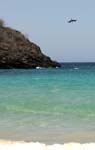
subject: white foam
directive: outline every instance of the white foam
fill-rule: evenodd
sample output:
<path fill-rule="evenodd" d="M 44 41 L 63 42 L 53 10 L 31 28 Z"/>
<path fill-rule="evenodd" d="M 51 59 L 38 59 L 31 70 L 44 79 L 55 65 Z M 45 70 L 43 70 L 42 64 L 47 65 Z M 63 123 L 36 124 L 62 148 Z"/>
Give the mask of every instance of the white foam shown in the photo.
<path fill-rule="evenodd" d="M 68 143 L 61 145 L 63 144 L 58 144 L 48 145 L 37 142 L 33 143 L 35 142 L 26 143 L 28 142 L 20 142 L 4 141 L 0 141 L 0 150 L 95 150 L 95 143 L 88 143 L 84 144 L 76 143 Z"/>
<path fill-rule="evenodd" d="M 42 69 L 42 67 L 37 66 L 36 69 Z"/>
<path fill-rule="evenodd" d="M 76 70 L 80 68 L 75 67 L 74 69 Z"/>

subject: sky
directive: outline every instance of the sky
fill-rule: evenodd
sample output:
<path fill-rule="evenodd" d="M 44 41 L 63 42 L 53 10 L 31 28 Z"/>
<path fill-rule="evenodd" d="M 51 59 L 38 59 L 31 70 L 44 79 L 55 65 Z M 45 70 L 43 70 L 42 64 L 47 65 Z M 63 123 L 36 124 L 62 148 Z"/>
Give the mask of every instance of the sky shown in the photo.
<path fill-rule="evenodd" d="M 6 24 L 6 26 L 9 26 L 15 29 L 20 31 L 26 36 L 33 42 L 40 46 L 41 49 L 43 53 L 49 56 L 54 60 L 56 60 L 62 62 L 95 62 L 95 0 L 41 0 L 0 0 L 0 18 L 4 20 Z M 72 18 L 77 20 L 77 22 L 69 24 L 67 21 Z"/>

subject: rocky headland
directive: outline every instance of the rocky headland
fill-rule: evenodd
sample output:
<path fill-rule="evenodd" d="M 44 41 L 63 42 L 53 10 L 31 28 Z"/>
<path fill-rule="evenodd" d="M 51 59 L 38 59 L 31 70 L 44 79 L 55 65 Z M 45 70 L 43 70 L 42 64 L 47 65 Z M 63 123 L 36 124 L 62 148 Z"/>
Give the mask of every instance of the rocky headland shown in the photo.
<path fill-rule="evenodd" d="M 0 27 L 0 68 L 33 68 L 42 67 L 46 68 L 51 67 L 60 67 L 60 64 L 57 62 L 51 60 L 51 58 L 43 54 L 39 46 L 32 42 L 27 38 L 20 32 L 9 27 L 6 27 L 1 24 Z"/>

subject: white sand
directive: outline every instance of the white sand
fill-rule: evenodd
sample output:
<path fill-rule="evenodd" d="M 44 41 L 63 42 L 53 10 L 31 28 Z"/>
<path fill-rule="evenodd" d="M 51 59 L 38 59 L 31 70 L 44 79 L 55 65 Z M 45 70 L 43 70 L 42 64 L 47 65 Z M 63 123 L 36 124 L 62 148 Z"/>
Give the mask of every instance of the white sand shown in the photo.
<path fill-rule="evenodd" d="M 30 142 L 31 143 L 23 142 L 16 142 L 8 141 L 0 140 L 0 150 L 95 150 L 95 143 L 87 143 L 83 144 L 77 143 L 68 143 L 61 145 L 63 144 L 58 144 L 48 145 L 37 142 L 36 143 Z"/>

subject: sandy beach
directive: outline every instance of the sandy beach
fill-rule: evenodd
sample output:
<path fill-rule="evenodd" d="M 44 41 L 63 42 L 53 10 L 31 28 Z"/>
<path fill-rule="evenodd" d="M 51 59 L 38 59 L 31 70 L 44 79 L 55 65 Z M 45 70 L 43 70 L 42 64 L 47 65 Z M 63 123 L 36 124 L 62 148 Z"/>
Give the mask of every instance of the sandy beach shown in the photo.
<path fill-rule="evenodd" d="M 29 142 L 27 143 L 22 141 L 20 142 L 10 141 L 0 140 L 0 149 L 3 150 L 19 150 L 23 149 L 24 150 L 28 150 L 26 149 L 31 150 L 31 149 L 34 150 L 95 150 L 95 143 L 87 143 L 83 144 L 77 143 L 66 143 L 62 145 L 60 144 L 47 145 L 42 143 L 36 142 L 37 143 Z"/>

